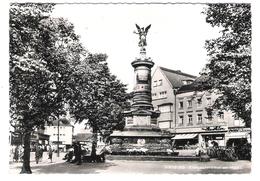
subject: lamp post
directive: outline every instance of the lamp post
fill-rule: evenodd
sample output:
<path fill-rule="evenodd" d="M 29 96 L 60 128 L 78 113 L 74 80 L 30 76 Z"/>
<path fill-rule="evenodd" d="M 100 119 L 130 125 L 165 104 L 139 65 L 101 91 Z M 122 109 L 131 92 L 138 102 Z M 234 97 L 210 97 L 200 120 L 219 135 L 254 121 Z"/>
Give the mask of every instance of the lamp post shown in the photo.
<path fill-rule="evenodd" d="M 60 123 L 60 119 L 58 119 L 58 131 L 57 144 L 57 157 L 59 157 L 59 131 Z"/>

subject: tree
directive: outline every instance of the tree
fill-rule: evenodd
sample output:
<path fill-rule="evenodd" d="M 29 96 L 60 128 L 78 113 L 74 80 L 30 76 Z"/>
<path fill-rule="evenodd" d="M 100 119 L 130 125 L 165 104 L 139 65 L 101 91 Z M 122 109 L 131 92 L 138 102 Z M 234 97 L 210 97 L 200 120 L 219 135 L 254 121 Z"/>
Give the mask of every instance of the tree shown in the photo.
<path fill-rule="evenodd" d="M 103 54 L 89 54 L 72 76 L 76 79 L 79 77 L 80 79 L 75 87 L 76 93 L 70 102 L 70 111 L 75 118 L 77 122 L 81 122 L 84 120 L 88 120 L 88 123 L 92 129 L 93 136 L 92 149 L 91 155 L 94 160 L 96 157 L 97 135 L 98 133 L 103 134 L 104 129 L 107 132 L 111 131 L 117 127 L 123 119 L 122 112 L 128 105 L 126 101 L 128 94 L 126 94 L 126 86 L 116 79 L 116 77 L 110 73 L 107 65 L 106 60 L 107 56 Z"/>
<path fill-rule="evenodd" d="M 80 58 L 85 53 L 79 42 L 78 37 L 74 32 L 73 25 L 60 18 L 54 19 L 49 16 L 55 4 L 36 4 L 28 3 L 26 4 L 11 4 L 10 11 L 10 50 L 9 54 L 10 58 L 9 64 L 10 68 L 10 77 L 9 81 L 10 87 L 10 124 L 22 133 L 23 137 L 24 152 L 23 165 L 21 173 L 31 173 L 30 162 L 30 137 L 32 132 L 37 128 L 42 128 L 46 122 L 50 124 L 50 116 L 55 118 L 64 113 L 64 105 L 71 96 L 72 91 L 72 83 L 69 77 L 70 73 L 74 71 L 74 69 Z"/>
<path fill-rule="evenodd" d="M 217 90 L 220 96 L 217 99 L 214 105 L 214 108 L 230 110 L 234 112 L 238 117 L 242 118 L 247 126 L 251 126 L 251 15 L 250 4 L 209 4 L 207 8 L 204 12 L 206 16 L 206 22 L 210 24 L 214 27 L 222 27 L 221 36 L 215 39 L 209 40 L 206 41 L 206 48 L 208 52 L 209 60 L 202 74 L 208 75 L 208 83 L 212 88 L 213 90 Z"/>

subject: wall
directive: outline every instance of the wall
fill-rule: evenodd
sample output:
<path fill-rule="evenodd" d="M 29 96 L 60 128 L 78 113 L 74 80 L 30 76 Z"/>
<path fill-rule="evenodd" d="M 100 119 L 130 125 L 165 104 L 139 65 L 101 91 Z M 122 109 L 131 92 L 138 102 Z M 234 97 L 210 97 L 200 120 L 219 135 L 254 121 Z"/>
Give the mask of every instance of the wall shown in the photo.
<path fill-rule="evenodd" d="M 59 132 L 60 136 L 59 137 L 59 141 L 63 142 L 62 143 L 62 144 L 71 145 L 72 143 L 73 127 L 74 126 L 60 126 Z M 58 139 L 58 135 L 57 137 L 58 131 L 58 126 L 45 126 L 44 134 L 46 134 L 50 135 L 50 142 L 57 141 Z"/>
<path fill-rule="evenodd" d="M 218 97 L 215 93 L 211 93 L 207 91 L 199 92 L 192 91 L 194 92 L 189 92 L 178 94 L 176 95 L 177 99 L 176 103 L 177 107 L 177 123 L 176 132 L 196 132 L 200 130 L 204 130 L 201 128 L 220 126 L 226 130 L 229 126 L 230 127 L 234 126 L 235 119 L 233 115 L 235 115 L 230 111 L 213 111 L 212 114 L 212 118 L 209 118 L 209 116 L 205 108 L 208 107 L 213 104 L 217 97 Z M 188 115 L 192 115 L 192 124 L 189 124 L 189 119 Z M 198 114 L 201 114 L 202 122 L 198 122 Z M 183 116 L 183 124 L 180 124 L 180 116 Z M 183 108 L 180 108 L 180 102 L 183 102 Z M 199 106 L 198 103 L 198 99 L 201 99 L 201 103 Z M 190 107 L 188 101 L 190 100 L 192 104 Z M 238 126 L 242 126 L 244 125 L 239 122 Z"/>
<path fill-rule="evenodd" d="M 174 96 L 173 90 L 171 85 L 165 76 L 164 76 L 159 67 L 157 67 L 152 77 L 152 103 L 154 107 L 155 111 L 159 109 L 159 105 L 166 104 L 171 104 L 171 110 L 168 112 L 162 112 L 160 116 L 157 120 L 158 124 L 159 127 L 163 129 L 167 127 L 165 126 L 168 125 L 168 129 L 170 127 L 174 127 L 174 117 L 175 113 L 174 106 L 175 94 Z M 159 94 L 165 92 L 166 90 L 166 94 Z M 157 81 L 157 85 L 155 85 L 155 81 Z M 161 84 L 159 84 L 159 82 L 161 79 Z M 156 95 L 156 96 L 154 95 L 155 93 Z"/>

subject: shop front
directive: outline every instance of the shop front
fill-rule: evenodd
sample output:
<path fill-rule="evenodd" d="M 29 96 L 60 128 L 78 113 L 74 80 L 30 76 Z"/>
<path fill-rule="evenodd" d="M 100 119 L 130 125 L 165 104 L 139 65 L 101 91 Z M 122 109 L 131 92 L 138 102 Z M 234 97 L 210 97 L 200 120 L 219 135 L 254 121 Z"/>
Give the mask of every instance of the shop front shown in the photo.
<path fill-rule="evenodd" d="M 184 149 L 191 149 L 192 147 L 196 147 L 196 145 L 197 145 L 199 141 L 198 140 L 198 134 L 196 133 L 192 134 L 176 134 L 172 139 L 172 144 L 174 148 L 179 150 Z"/>
<path fill-rule="evenodd" d="M 232 147 L 230 146 L 234 147 L 242 145 L 249 143 L 251 143 L 251 134 L 250 130 L 246 130 L 247 129 L 243 130 L 239 130 L 233 131 L 235 130 L 228 130 L 230 131 L 226 133 L 226 146 L 228 147 Z"/>
<path fill-rule="evenodd" d="M 225 132 L 209 132 L 205 133 L 201 133 L 201 139 L 200 143 L 204 142 L 206 147 L 213 147 L 215 146 L 220 147 L 224 147 L 225 145 Z"/>

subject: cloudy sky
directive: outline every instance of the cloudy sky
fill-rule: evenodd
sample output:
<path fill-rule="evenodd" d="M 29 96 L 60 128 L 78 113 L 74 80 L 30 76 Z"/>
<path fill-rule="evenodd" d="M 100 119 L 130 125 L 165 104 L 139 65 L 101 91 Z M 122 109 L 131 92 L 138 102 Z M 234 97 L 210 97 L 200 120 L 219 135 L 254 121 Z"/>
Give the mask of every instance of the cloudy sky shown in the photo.
<path fill-rule="evenodd" d="M 184 4 L 160 5 L 156 4 L 152 5 L 104 5 L 100 4 L 96 5 L 84 4 L 58 4 L 53 12 L 53 16 L 62 17 L 66 18 L 75 25 L 75 32 L 81 36 L 81 41 L 88 50 L 93 53 L 106 53 L 108 56 L 108 64 L 112 73 L 116 75 L 123 83 L 127 84 L 130 92 L 133 88 L 133 79 L 134 73 L 130 63 L 138 56 L 139 49 L 138 44 L 138 35 L 134 34 L 136 22 L 140 26 L 146 26 L 152 24 L 147 37 L 147 56 L 151 57 L 155 63 L 153 70 L 158 66 L 162 66 L 168 68 L 182 71 L 189 74 L 198 75 L 205 64 L 207 60 L 207 53 L 204 48 L 205 40 L 219 36 L 219 29 L 213 28 L 205 22 L 205 16 L 201 13 L 206 6 L 202 4 Z"/>

